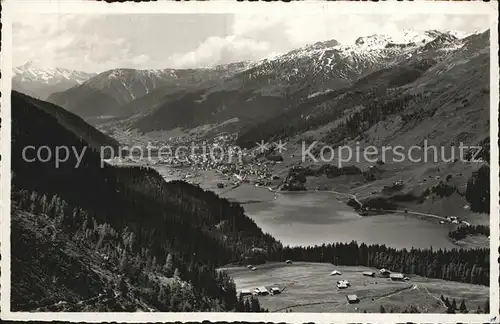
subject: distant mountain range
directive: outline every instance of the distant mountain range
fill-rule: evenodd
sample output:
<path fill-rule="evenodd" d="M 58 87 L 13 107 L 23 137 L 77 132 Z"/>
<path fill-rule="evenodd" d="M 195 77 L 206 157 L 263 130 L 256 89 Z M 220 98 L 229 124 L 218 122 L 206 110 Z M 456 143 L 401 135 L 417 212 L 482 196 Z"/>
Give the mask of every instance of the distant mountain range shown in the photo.
<path fill-rule="evenodd" d="M 133 102 L 138 101 L 143 97 L 148 96 L 150 101 L 154 103 L 157 97 L 180 91 L 195 89 L 219 82 L 220 80 L 245 68 L 247 64 L 243 62 L 206 69 L 194 69 L 176 70 L 172 69 L 156 70 L 117 69 L 106 71 L 71 89 L 53 94 L 47 100 L 57 104 L 79 115 L 85 117 L 112 116 L 128 116 L 136 112 L 140 109 L 144 112 L 149 109 L 149 105 L 141 104 L 138 109 Z M 157 88 L 162 90 L 156 92 Z"/>
<path fill-rule="evenodd" d="M 47 69 L 38 68 L 30 61 L 23 65 L 13 69 L 13 73 L 12 86 L 14 90 L 24 93 L 36 98 L 43 100 L 47 99 L 52 93 L 66 90 L 74 86 L 81 84 L 96 75 L 95 73 L 88 73 L 80 71 L 75 71 L 61 68 Z"/>
<path fill-rule="evenodd" d="M 358 38 L 353 45 L 343 45 L 335 40 L 320 42 L 255 62 L 241 62 L 208 68 L 175 70 L 176 69 L 152 70 L 113 69 L 88 78 L 75 72 L 71 75 L 80 75 L 73 87 L 52 93 L 46 100 L 61 106 L 93 123 L 97 123 L 110 117 L 115 121 L 119 120 L 121 125 L 144 132 L 168 130 L 179 127 L 189 129 L 208 124 L 224 124 L 223 130 L 240 132 L 244 134 L 254 126 L 267 122 L 284 114 L 292 114 L 312 100 L 318 102 L 339 91 L 368 82 L 377 81 L 380 75 L 390 73 L 392 78 L 407 79 L 394 83 L 387 81 L 386 87 L 391 88 L 402 86 L 416 80 L 441 62 L 458 55 L 465 45 L 481 35 L 466 36 L 456 32 L 431 30 L 423 32 L 405 30 L 393 35 L 374 35 Z M 32 92 L 28 82 L 19 84 L 27 89 L 26 93 Z"/>
<path fill-rule="evenodd" d="M 400 46 L 390 45 L 391 48 L 399 48 L 401 54 L 396 57 L 397 63 L 387 65 L 383 68 L 363 76 L 347 87 L 312 94 L 303 99 L 295 108 L 284 111 L 280 114 L 261 123 L 251 125 L 241 131 L 238 142 L 241 146 L 252 146 L 257 141 L 291 137 L 301 135 L 336 144 L 347 143 L 351 140 L 364 140 L 370 143 L 419 143 L 424 138 L 433 139 L 442 143 L 458 143 L 461 139 L 469 142 L 480 141 L 489 135 L 489 31 L 478 35 L 472 35 L 464 39 L 458 39 L 450 34 L 440 34 L 435 38 L 418 46 Z M 443 133 L 440 129 L 444 125 L 448 125 L 447 131 Z M 463 116 L 468 116 L 466 122 Z"/>

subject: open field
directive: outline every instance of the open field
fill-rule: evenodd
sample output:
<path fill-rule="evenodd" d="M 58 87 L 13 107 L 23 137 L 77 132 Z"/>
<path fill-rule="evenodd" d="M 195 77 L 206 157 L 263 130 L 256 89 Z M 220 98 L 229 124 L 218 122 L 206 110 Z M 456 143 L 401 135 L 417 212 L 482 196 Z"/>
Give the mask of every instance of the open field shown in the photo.
<path fill-rule="evenodd" d="M 446 308 L 440 299 L 441 295 L 448 297 L 450 301 L 454 298 L 458 306 L 463 298 L 470 313 L 475 311 L 479 305 L 482 309 L 489 295 L 488 287 L 413 276 L 408 276 L 411 280 L 398 282 L 387 278 L 362 276 L 362 271 L 373 271 L 379 274 L 377 269 L 362 267 L 335 266 L 331 264 L 295 262 L 293 264 L 273 263 L 257 266 L 257 270 L 253 271 L 244 267 L 230 267 L 225 269 L 235 281 L 238 290 L 243 289 L 251 289 L 261 286 L 282 288 L 282 293 L 278 295 L 259 296 L 259 300 L 262 306 L 272 312 L 283 312 L 287 311 L 304 312 L 379 312 L 382 304 L 386 311 L 400 312 L 412 306 L 416 307 L 420 312 L 431 313 L 446 313 Z M 346 289 L 339 290 L 336 286 L 337 280 L 349 280 L 351 286 Z M 347 304 L 346 296 L 351 294 L 356 294 L 361 301 L 357 304 Z M 329 276 L 332 270 L 338 270 L 343 274 L 334 276 Z"/>

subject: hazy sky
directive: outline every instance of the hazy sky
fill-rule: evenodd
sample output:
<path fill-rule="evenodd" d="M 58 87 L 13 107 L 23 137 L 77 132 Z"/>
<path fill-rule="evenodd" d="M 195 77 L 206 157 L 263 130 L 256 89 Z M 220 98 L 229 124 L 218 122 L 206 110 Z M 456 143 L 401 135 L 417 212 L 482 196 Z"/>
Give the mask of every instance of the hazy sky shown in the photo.
<path fill-rule="evenodd" d="M 352 43 L 356 38 L 377 33 L 391 33 L 403 29 L 411 29 L 417 31 L 433 29 L 470 32 L 487 30 L 488 22 L 486 16 L 470 15 L 387 15 L 331 15 L 317 13 L 313 15 L 296 14 L 284 16 L 272 15 L 197 14 L 85 15 L 25 14 L 14 18 L 13 31 L 13 66 L 19 66 L 30 60 L 39 67 L 61 67 L 92 72 L 99 72 L 116 67 L 145 68 L 177 68 L 207 66 L 244 60 L 257 60 L 272 54 L 284 52 L 319 41 L 335 39 L 344 44 Z"/>

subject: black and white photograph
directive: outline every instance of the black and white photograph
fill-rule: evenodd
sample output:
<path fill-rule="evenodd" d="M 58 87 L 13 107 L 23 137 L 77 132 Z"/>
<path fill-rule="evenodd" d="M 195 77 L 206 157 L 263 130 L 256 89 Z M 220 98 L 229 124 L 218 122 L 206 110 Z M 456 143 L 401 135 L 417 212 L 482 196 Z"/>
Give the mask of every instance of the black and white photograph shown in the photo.
<path fill-rule="evenodd" d="M 82 1 L 6 1 L 2 15 L 2 277 L 2 317 L 16 319 L 64 319 L 85 320 L 87 315 L 114 321 L 113 313 L 135 313 L 133 319 L 189 320 L 218 319 L 294 322 L 401 320 L 494 322 L 499 311 L 498 254 L 498 58 L 497 5 L 483 2 L 455 3 L 368 4 L 307 2 L 277 6 L 218 1 L 194 3 L 184 6 L 171 3 L 111 4 Z"/>

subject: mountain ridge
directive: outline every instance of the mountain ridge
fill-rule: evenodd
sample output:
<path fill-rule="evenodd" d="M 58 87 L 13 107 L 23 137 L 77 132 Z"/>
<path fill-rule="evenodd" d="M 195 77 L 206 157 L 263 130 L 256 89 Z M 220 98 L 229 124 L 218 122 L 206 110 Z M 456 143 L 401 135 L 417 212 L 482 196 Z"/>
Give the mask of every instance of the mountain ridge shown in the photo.
<path fill-rule="evenodd" d="M 13 68 L 13 74 L 12 81 L 13 89 L 27 94 L 38 99 L 45 100 L 53 93 L 67 90 L 82 83 L 98 74 L 95 73 L 90 73 L 62 68 L 38 68 L 31 60 L 22 65 Z"/>

